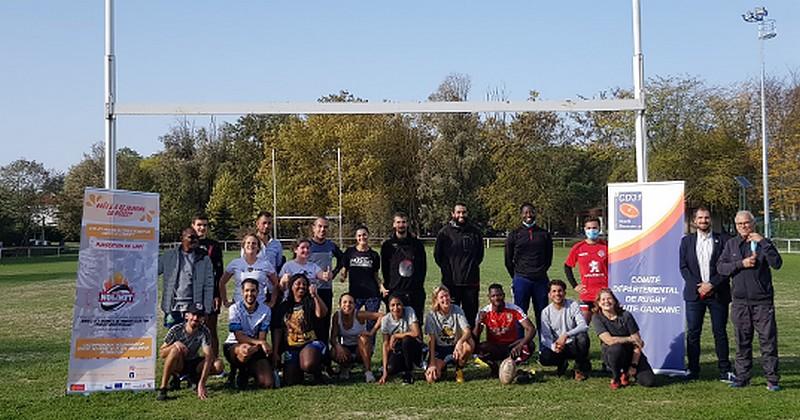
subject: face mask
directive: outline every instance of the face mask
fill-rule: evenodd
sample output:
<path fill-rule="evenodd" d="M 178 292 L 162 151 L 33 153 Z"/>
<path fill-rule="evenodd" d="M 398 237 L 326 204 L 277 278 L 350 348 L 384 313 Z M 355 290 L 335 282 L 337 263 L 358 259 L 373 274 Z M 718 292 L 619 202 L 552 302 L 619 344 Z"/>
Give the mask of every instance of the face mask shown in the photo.
<path fill-rule="evenodd" d="M 591 240 L 595 240 L 599 238 L 600 234 L 599 230 L 591 229 L 585 229 L 585 233 L 587 238 Z"/>
<path fill-rule="evenodd" d="M 527 228 L 529 228 L 535 225 L 535 219 L 536 218 L 532 219 L 530 223 L 526 223 L 523 219 L 522 224 Z"/>

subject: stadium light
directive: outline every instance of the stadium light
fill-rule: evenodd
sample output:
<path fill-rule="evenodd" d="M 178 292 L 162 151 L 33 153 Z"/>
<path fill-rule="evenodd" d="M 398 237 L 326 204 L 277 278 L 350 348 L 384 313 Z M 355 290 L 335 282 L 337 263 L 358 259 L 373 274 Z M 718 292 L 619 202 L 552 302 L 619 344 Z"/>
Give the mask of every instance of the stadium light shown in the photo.
<path fill-rule="evenodd" d="M 768 15 L 768 11 L 763 7 L 757 7 L 741 16 L 746 23 L 754 23 L 758 25 L 758 38 L 760 41 L 760 57 L 761 67 L 760 84 L 761 106 L 762 163 L 763 206 L 764 228 L 764 235 L 771 238 L 770 225 L 770 212 L 768 170 L 768 142 L 766 124 L 765 83 L 765 64 L 764 53 L 765 47 L 764 42 L 777 36 L 774 19 L 765 19 Z"/>

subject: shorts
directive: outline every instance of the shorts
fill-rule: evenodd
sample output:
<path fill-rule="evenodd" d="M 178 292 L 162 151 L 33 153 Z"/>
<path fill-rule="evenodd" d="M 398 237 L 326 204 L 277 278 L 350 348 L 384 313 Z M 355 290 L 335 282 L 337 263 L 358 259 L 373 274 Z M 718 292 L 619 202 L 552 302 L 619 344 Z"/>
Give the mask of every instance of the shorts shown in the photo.
<path fill-rule="evenodd" d="M 590 312 L 593 310 L 594 306 L 594 301 L 581 301 L 580 305 L 579 305 L 581 312 Z"/>
<path fill-rule="evenodd" d="M 190 381 L 196 383 L 199 379 L 198 367 L 203 363 L 205 359 L 201 357 L 196 357 L 192 359 L 184 360 L 183 364 L 183 368 L 180 373 L 180 376 L 185 376 L 189 377 Z"/>
<path fill-rule="evenodd" d="M 350 354 L 350 358 L 349 362 L 352 363 L 356 362 L 358 359 L 358 346 L 356 345 L 342 345 L 343 347 L 347 349 Z"/>
<path fill-rule="evenodd" d="M 226 359 L 232 367 L 237 368 L 244 368 L 248 365 L 258 360 L 265 359 L 269 360 L 263 349 L 259 349 L 257 352 L 253 354 L 246 364 L 242 364 L 232 353 L 233 348 L 240 343 L 223 343 L 223 353 Z"/>
<path fill-rule="evenodd" d="M 446 365 L 451 364 L 455 362 L 453 355 L 454 349 L 455 351 L 455 346 L 440 346 L 436 345 L 435 348 L 435 357 L 436 359 L 444 361 Z"/>
<path fill-rule="evenodd" d="M 310 346 L 318 350 L 323 357 L 326 353 L 327 347 L 321 340 L 315 340 L 300 346 L 290 347 L 283 353 L 283 361 L 285 365 L 300 365 L 299 357 L 300 353 L 305 347 Z"/>

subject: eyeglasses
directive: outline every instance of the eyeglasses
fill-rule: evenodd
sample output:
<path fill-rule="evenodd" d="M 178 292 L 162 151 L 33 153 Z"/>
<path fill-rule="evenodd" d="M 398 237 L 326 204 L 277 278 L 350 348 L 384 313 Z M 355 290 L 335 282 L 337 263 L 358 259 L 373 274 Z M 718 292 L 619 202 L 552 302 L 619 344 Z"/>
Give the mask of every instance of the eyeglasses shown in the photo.
<path fill-rule="evenodd" d="M 744 222 L 735 222 L 735 225 L 738 226 L 746 226 L 752 223 L 752 221 L 746 221 Z"/>

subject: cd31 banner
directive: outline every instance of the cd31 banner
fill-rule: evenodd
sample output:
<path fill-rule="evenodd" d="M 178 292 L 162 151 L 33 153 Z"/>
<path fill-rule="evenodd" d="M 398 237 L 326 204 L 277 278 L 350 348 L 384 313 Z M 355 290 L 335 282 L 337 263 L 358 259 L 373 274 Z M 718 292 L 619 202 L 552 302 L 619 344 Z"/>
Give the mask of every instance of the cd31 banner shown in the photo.
<path fill-rule="evenodd" d="M 671 374 L 683 374 L 685 353 L 683 281 L 679 268 L 679 248 L 684 229 L 684 181 L 670 182 L 608 184 L 609 228 L 609 285 L 622 306 L 634 316 L 640 328 L 640 334 L 645 344 L 644 352 L 656 373 Z"/>

